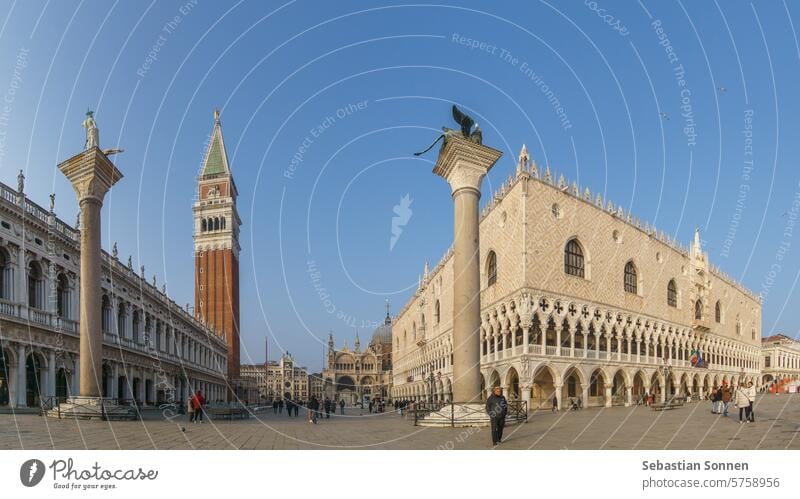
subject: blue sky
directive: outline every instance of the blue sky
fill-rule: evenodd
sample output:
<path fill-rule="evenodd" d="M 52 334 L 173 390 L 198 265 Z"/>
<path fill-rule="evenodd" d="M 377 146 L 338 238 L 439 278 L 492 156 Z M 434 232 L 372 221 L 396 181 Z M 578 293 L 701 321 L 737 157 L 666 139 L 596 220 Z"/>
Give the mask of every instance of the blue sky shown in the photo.
<path fill-rule="evenodd" d="M 458 102 L 480 122 L 486 143 L 505 152 L 483 186 L 490 193 L 512 171 L 520 145 L 525 142 L 533 158 L 609 198 L 687 244 L 698 225 L 712 261 L 757 293 L 764 293 L 763 332 L 797 335 L 800 323 L 796 292 L 798 237 L 791 229 L 800 185 L 798 130 L 800 59 L 795 24 L 800 29 L 800 6 L 774 2 L 454 2 L 442 5 L 389 2 L 184 2 L 0 1 L 0 91 L 5 95 L 0 131 L 0 181 L 15 186 L 17 170 L 25 169 L 29 196 L 45 206 L 49 192 L 57 192 L 57 214 L 71 222 L 78 211 L 73 192 L 55 165 L 80 150 L 85 136 L 80 124 L 87 107 L 95 109 L 103 146 L 127 150 L 114 160 L 126 176 L 105 200 L 103 247 L 117 240 L 121 255 L 157 275 L 178 303 L 193 302 L 192 213 L 195 182 L 216 106 L 222 109 L 223 131 L 240 195 L 239 208 L 242 219 L 241 294 L 243 362 L 264 360 L 264 338 L 270 336 L 270 358 L 286 349 L 311 369 L 319 369 L 328 332 L 351 345 L 357 331 L 365 344 L 384 313 L 384 300 L 390 299 L 396 312 L 414 289 L 425 260 L 436 263 L 452 239 L 452 208 L 447 185 L 430 172 L 435 153 L 418 160 L 410 154 L 430 143 L 439 126 L 449 124 L 449 102 Z M 406 194 L 411 198 L 412 215 L 395 246 L 390 248 L 392 210 Z M 746 171 L 747 147 L 752 147 L 752 171 Z"/>

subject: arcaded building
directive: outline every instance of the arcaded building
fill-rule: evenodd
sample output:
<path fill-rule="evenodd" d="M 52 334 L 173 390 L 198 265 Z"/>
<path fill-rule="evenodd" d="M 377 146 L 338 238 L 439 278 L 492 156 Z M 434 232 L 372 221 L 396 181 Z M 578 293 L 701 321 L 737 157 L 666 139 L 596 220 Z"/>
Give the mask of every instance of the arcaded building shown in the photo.
<path fill-rule="evenodd" d="M 783 334 L 777 334 L 766 337 L 762 340 L 761 364 L 762 376 L 762 384 L 769 385 L 779 392 L 782 385 L 800 380 L 800 341 Z"/>
<path fill-rule="evenodd" d="M 629 405 L 638 401 L 644 393 L 654 394 L 659 401 L 672 396 L 703 396 L 714 386 L 744 378 L 759 382 L 761 331 L 761 300 L 710 263 L 697 230 L 688 249 L 611 201 L 536 167 L 523 145 L 515 171 L 482 210 L 480 228 L 481 370 L 485 394 L 493 386 L 502 386 L 510 398 L 528 400 L 532 408 L 552 406 L 554 397 L 560 409 L 579 400 L 585 406 Z M 394 357 L 393 392 L 394 398 L 450 401 L 452 380 L 453 262 L 451 249 L 430 272 L 426 270 L 419 288 L 398 314 L 391 329 Z"/>
<path fill-rule="evenodd" d="M 21 171 L 16 189 L 0 183 L 0 406 L 33 407 L 53 403 L 55 397 L 61 400 L 79 394 L 79 322 L 80 227 L 70 225 L 56 215 L 54 196 L 47 210 L 26 197 Z M 190 392 L 200 389 L 210 401 L 225 398 L 228 349 L 224 338 L 192 315 L 168 296 L 163 285 L 159 286 L 154 275 L 146 279 L 144 266 L 134 271 L 131 258 L 120 262 L 115 243 L 112 252 L 100 254 L 102 305 L 94 312 L 100 317 L 103 337 L 102 396 L 125 400 L 143 406 L 170 403 L 183 404 Z"/>

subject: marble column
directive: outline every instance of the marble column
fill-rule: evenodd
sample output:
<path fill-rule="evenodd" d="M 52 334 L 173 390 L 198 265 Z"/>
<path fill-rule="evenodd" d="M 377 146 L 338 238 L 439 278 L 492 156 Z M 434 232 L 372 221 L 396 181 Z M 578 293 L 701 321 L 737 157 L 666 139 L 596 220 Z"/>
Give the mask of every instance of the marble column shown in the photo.
<path fill-rule="evenodd" d="M 611 385 L 607 383 L 605 387 L 605 407 L 612 407 L 613 403 L 613 394 L 612 387 Z"/>
<path fill-rule="evenodd" d="M 102 348 L 103 338 L 101 316 L 98 312 L 101 308 L 101 210 L 105 193 L 123 176 L 98 146 L 93 146 L 58 165 L 59 169 L 70 181 L 76 193 L 80 209 L 81 222 L 80 239 L 80 343 L 80 397 L 102 398 Z"/>
<path fill-rule="evenodd" d="M 442 177 L 450 184 L 454 208 L 454 219 L 453 270 L 454 274 L 453 293 L 454 304 L 453 333 L 453 401 L 457 403 L 476 402 L 480 400 L 480 287 L 479 210 L 480 186 L 483 178 L 501 156 L 502 152 L 459 137 L 448 137 L 443 144 L 433 172 Z"/>

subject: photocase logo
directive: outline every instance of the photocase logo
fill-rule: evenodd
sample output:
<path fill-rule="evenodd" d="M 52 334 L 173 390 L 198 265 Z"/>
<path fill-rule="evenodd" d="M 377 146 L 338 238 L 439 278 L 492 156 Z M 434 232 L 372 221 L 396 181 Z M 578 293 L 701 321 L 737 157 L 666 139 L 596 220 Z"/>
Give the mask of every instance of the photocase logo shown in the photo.
<path fill-rule="evenodd" d="M 22 464 L 20 471 L 20 479 L 23 485 L 27 487 L 33 487 L 39 484 L 43 478 L 45 473 L 45 466 L 43 462 L 37 459 L 30 459 Z"/>
<path fill-rule="evenodd" d="M 402 228 L 407 225 L 412 215 L 412 211 L 409 207 L 413 201 L 408 193 L 405 196 L 401 197 L 399 203 L 392 208 L 396 216 L 392 217 L 392 224 L 391 231 L 392 235 L 390 241 L 390 251 L 392 251 L 400 236 L 403 230 Z"/>

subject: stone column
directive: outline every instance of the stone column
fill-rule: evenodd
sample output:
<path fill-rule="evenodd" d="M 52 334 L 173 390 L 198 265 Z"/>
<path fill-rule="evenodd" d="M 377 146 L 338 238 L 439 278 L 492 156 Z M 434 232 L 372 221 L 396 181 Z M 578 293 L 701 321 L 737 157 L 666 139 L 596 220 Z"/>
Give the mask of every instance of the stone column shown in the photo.
<path fill-rule="evenodd" d="M 51 350 L 48 355 L 48 366 L 47 375 L 46 392 L 45 396 L 50 397 L 55 396 L 56 380 L 56 360 L 55 351 Z"/>
<path fill-rule="evenodd" d="M 98 398 L 102 397 L 102 386 L 100 382 L 102 374 L 102 347 L 103 339 L 101 317 L 98 312 L 101 308 L 101 209 L 105 193 L 123 176 L 100 149 L 94 146 L 78 154 L 57 166 L 72 184 L 79 202 L 81 220 L 80 243 L 81 250 L 80 261 L 80 396 Z"/>
<path fill-rule="evenodd" d="M 633 403 L 632 386 L 627 386 L 626 389 L 626 398 L 625 407 L 630 407 Z"/>
<path fill-rule="evenodd" d="M 605 407 L 612 407 L 613 403 L 613 394 L 612 387 L 611 385 L 607 383 L 605 387 L 605 403 Z"/>
<path fill-rule="evenodd" d="M 502 152 L 458 137 L 448 137 L 443 145 L 433 172 L 442 177 L 450 184 L 454 206 L 454 245 L 453 268 L 454 272 L 453 295 L 454 302 L 453 335 L 453 401 L 457 403 L 475 402 L 480 400 L 480 293 L 479 210 L 480 186 L 483 178 L 501 156 Z"/>
<path fill-rule="evenodd" d="M 557 403 L 557 407 L 559 411 L 564 409 L 562 406 L 562 396 L 563 384 L 557 384 L 555 385 L 554 386 L 554 396 L 556 397 Z"/>
<path fill-rule="evenodd" d="M 26 392 L 26 365 L 25 344 L 19 344 L 17 348 L 17 366 L 16 385 L 17 407 L 27 407 Z"/>

